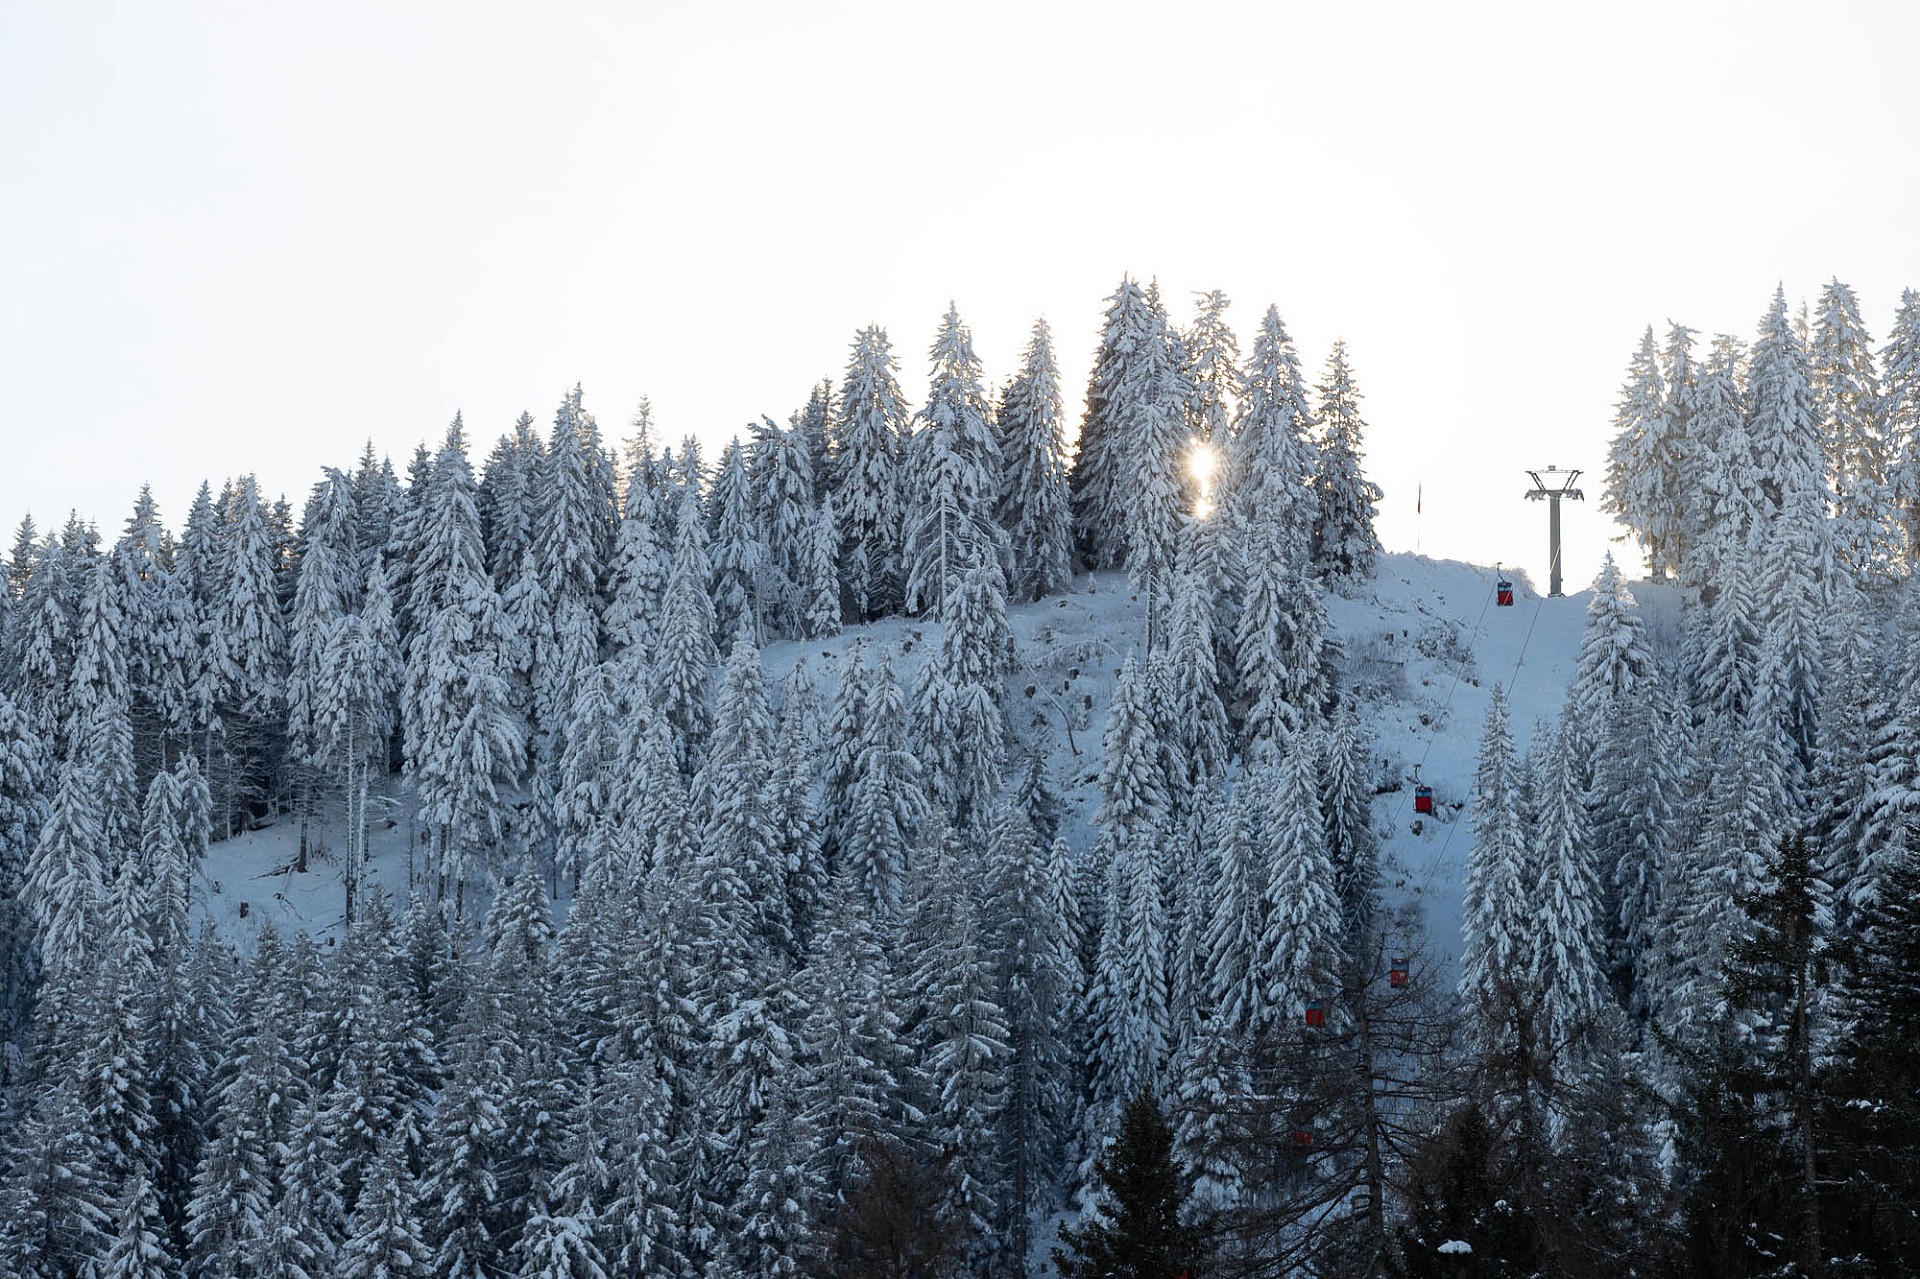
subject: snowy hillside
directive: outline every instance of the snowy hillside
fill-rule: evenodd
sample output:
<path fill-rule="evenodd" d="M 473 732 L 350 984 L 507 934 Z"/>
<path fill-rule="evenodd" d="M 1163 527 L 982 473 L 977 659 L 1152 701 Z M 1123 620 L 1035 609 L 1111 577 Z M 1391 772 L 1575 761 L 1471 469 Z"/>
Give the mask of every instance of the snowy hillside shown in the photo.
<path fill-rule="evenodd" d="M 1374 813 L 1391 869 L 1388 885 L 1423 897 L 1438 950 L 1457 950 L 1461 893 L 1470 846 L 1464 806 L 1491 682 L 1506 683 L 1521 747 L 1535 723 L 1557 716 L 1575 661 L 1586 614 L 1587 592 L 1547 600 L 1518 574 L 1513 608 L 1494 606 L 1494 569 L 1408 554 L 1383 556 L 1376 580 L 1351 598 L 1331 597 L 1327 607 L 1348 680 L 1362 697 L 1378 760 Z M 1103 726 L 1119 665 L 1140 639 L 1140 606 L 1127 592 L 1124 573 L 1082 576 L 1072 593 L 1009 609 L 1021 669 L 1010 681 L 1015 730 L 1044 751 L 1067 808 L 1066 834 L 1075 849 L 1090 843 Z M 218 927 L 230 936 L 250 937 L 266 919 L 283 931 L 306 930 L 327 946 L 336 944 L 343 922 L 343 892 L 327 851 L 340 843 L 324 828 L 308 874 L 293 873 L 298 832 L 291 820 L 214 845 L 207 860 L 202 900 Z M 770 683 L 778 688 L 799 664 L 821 692 L 831 692 L 845 650 L 857 640 L 893 650 L 902 683 L 911 683 L 934 638 L 934 622 L 894 618 L 849 629 L 830 641 L 773 643 L 762 652 Z M 390 782 L 384 803 L 376 801 L 372 851 L 375 872 L 389 892 L 405 898 L 411 872 L 409 841 L 417 836 L 404 786 Z M 1677 614 L 1671 591 L 1643 585 L 1635 588 L 1656 640 Z M 1415 767 L 1435 792 L 1436 814 L 1428 820 L 1415 817 L 1411 782 Z"/>

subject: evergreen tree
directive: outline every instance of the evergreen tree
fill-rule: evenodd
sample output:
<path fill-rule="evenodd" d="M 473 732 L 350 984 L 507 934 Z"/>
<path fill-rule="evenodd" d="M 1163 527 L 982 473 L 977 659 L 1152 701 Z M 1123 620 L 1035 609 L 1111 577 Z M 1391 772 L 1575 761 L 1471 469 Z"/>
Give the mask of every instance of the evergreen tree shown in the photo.
<path fill-rule="evenodd" d="M 1044 319 L 1035 322 L 1019 371 L 1002 398 L 997 419 L 1002 471 L 996 514 L 1007 537 L 1012 560 L 1009 589 L 1016 600 L 1035 600 L 1066 589 L 1071 579 L 1071 514 L 1068 491 L 1064 409 L 1050 331 Z"/>
<path fill-rule="evenodd" d="M 914 437 L 913 503 L 906 516 L 905 606 L 911 613 L 941 609 L 969 572 L 985 570 L 999 575 L 1004 557 L 1002 533 L 992 519 L 1001 458 L 988 420 L 990 416 L 969 331 L 951 304 L 930 353 L 933 366 L 928 402 L 919 415 L 920 428 Z"/>
<path fill-rule="evenodd" d="M 1317 574 L 1337 589 L 1348 589 L 1372 578 L 1382 548 L 1373 524 L 1383 491 L 1363 474 L 1362 467 L 1365 423 L 1358 411 L 1361 397 L 1348 362 L 1345 342 L 1335 342 L 1318 391 L 1318 418 L 1321 434 L 1312 485 L 1318 516 L 1311 538 L 1310 552 Z"/>
<path fill-rule="evenodd" d="M 603 619 L 608 641 L 616 653 L 630 653 L 642 659 L 650 658 L 660 631 L 668 571 L 668 557 L 659 537 L 659 498 L 652 483 L 639 476 L 629 483 L 613 561 L 609 569 L 608 605 Z"/>
<path fill-rule="evenodd" d="M 1150 1093 L 1142 1090 L 1126 1107 L 1117 1137 L 1094 1164 L 1099 1185 L 1097 1213 L 1083 1227 L 1062 1227 L 1060 1236 L 1065 1249 L 1054 1249 L 1054 1263 L 1066 1279 L 1156 1279 L 1168 1275 L 1200 1276 L 1207 1260 L 1204 1227 L 1187 1219 L 1188 1188 L 1184 1171 L 1172 1156 L 1172 1133 Z"/>
<path fill-rule="evenodd" d="M 1144 289 L 1128 276 L 1108 299 L 1100 343 L 1096 350 L 1070 482 L 1073 533 L 1080 562 L 1093 569 L 1113 568 L 1124 560 L 1125 542 L 1128 431 L 1126 424 L 1149 392 L 1143 384 L 1147 362 L 1156 358 L 1155 345 L 1164 355 L 1164 316 L 1159 327 Z"/>
<path fill-rule="evenodd" d="M 707 691 L 716 659 L 714 603 L 709 593 L 705 534 L 696 498 L 688 498 L 682 505 L 671 572 L 668 581 L 660 639 L 653 668 L 653 705 L 674 731 L 676 753 L 684 775 L 691 776 L 705 752 L 709 720 Z"/>
<path fill-rule="evenodd" d="M 1462 961 L 1461 994 L 1469 1006 L 1482 1015 L 1505 1004 L 1526 979 L 1530 874 L 1520 819 L 1524 779 L 1513 743 L 1504 692 L 1497 684 L 1490 699 L 1478 757 L 1471 803 L 1471 827 L 1475 842 L 1470 854 L 1463 922 L 1465 949 Z"/>
<path fill-rule="evenodd" d="M 407 1167 L 403 1142 L 396 1133 L 381 1142 L 377 1159 L 368 1173 L 367 1184 L 352 1215 L 349 1233 L 341 1249 L 338 1279 L 386 1279 L 423 1270 L 432 1263 L 432 1254 L 422 1238 L 421 1228 L 413 1209 L 414 1181 Z"/>
<path fill-rule="evenodd" d="M 1685 488 L 1684 424 L 1676 423 L 1670 414 L 1653 332 L 1649 325 L 1630 362 L 1626 381 L 1622 386 L 1615 416 L 1615 435 L 1609 447 L 1603 508 L 1629 527 L 1646 552 L 1656 576 L 1676 570 L 1684 540 L 1682 529 L 1688 498 Z"/>
<path fill-rule="evenodd" d="M 1835 278 L 1821 292 L 1817 325 L 1809 349 L 1810 371 L 1834 499 L 1835 543 L 1841 563 L 1858 572 L 1886 573 L 1899 552 L 1897 517 L 1888 480 L 1889 462 L 1881 393 L 1872 348 L 1852 290 Z"/>
<path fill-rule="evenodd" d="M 816 516 L 805 534 L 805 555 L 797 591 L 798 633 L 806 639 L 828 638 L 840 633 L 842 622 L 841 582 L 839 577 L 838 554 L 841 538 L 833 501 L 830 495 L 822 500 Z"/>
<path fill-rule="evenodd" d="M 1891 474 L 1892 496 L 1905 538 L 1901 549 L 1910 564 L 1920 552 L 1920 291 L 1905 289 L 1887 342 L 1881 351 L 1882 400 L 1882 428 Z"/>
<path fill-rule="evenodd" d="M 904 443 L 909 417 L 897 379 L 898 368 L 884 329 L 876 325 L 858 331 L 840 397 L 839 450 L 835 457 L 833 495 L 845 546 L 844 573 L 855 614 L 864 621 L 897 609 L 903 585 L 901 556 L 904 533 Z"/>
<path fill-rule="evenodd" d="M 711 537 L 711 593 L 717 645 L 730 649 L 738 638 L 760 643 L 765 608 L 764 581 L 768 552 L 756 520 L 751 483 L 746 466 L 744 453 L 736 439 L 726 446 L 709 501 Z"/>

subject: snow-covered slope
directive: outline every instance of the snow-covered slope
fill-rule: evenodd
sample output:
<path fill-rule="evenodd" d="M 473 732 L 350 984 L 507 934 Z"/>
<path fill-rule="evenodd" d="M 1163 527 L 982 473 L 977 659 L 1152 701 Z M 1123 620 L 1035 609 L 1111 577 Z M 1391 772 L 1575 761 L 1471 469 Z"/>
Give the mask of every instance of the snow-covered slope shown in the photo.
<path fill-rule="evenodd" d="M 1399 553 L 1383 557 L 1376 580 L 1351 598 L 1331 597 L 1327 610 L 1349 680 L 1360 693 L 1376 743 L 1380 792 L 1373 806 L 1395 887 L 1426 900 L 1433 937 L 1442 953 L 1458 949 L 1460 900 L 1470 846 L 1465 807 L 1490 686 L 1497 681 L 1509 689 L 1516 734 L 1523 749 L 1535 723 L 1557 715 L 1576 660 L 1586 612 L 1587 593 L 1546 600 L 1517 575 L 1514 607 L 1495 607 L 1493 569 Z M 1017 732 L 1047 754 L 1056 784 L 1068 804 L 1067 837 L 1078 848 L 1090 842 L 1103 726 L 1118 667 L 1140 639 L 1140 612 L 1120 573 L 1078 579 L 1075 592 L 1010 610 L 1022 668 L 1012 681 L 1010 702 Z M 336 867 L 323 850 L 304 875 L 291 872 L 298 831 L 287 822 L 212 847 L 202 897 L 217 925 L 230 936 L 249 937 L 263 919 L 284 930 L 307 930 L 328 946 L 342 927 L 343 900 Z M 775 688 L 800 664 L 823 694 L 831 694 L 844 651 L 856 638 L 896 651 L 896 670 L 909 692 L 937 628 L 925 620 L 889 619 L 827 641 L 774 643 L 762 655 Z M 403 788 L 396 781 L 375 814 L 372 850 L 375 874 L 398 896 L 407 893 L 413 827 Z M 1678 609 L 1666 589 L 1636 587 L 1657 641 Z M 1433 818 L 1415 818 L 1411 782 L 1416 764 L 1437 798 Z M 341 842 L 323 829 L 323 846 Z"/>

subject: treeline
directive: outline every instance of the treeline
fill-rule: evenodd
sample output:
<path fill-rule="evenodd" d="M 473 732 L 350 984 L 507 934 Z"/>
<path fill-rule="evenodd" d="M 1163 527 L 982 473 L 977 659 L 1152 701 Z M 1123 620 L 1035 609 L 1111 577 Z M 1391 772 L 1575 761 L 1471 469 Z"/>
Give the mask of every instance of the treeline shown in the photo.
<path fill-rule="evenodd" d="M 907 412 L 885 333 L 863 330 L 838 391 L 823 383 L 785 427 L 763 422 L 708 468 L 694 443 L 658 448 L 645 410 L 617 458 L 575 390 L 544 440 L 524 416 L 475 476 L 461 420 L 400 479 L 374 454 L 321 478 L 297 521 L 247 477 L 201 493 L 176 536 L 145 495 L 111 547 L 78 519 L 45 539 L 25 523 L 9 568 L 0 699 L 0 931 L 7 977 L 0 1266 L 30 1276 L 948 1274 L 1014 1269 L 1143 1089 L 1178 1111 L 1181 1150 L 1230 1222 L 1225 1254 L 1269 1257 L 1363 1180 L 1374 1191 L 1373 1248 L 1385 1257 L 1387 1180 L 1417 1129 L 1427 1065 L 1440 1063 L 1433 983 L 1375 980 L 1393 946 L 1416 956 L 1417 923 L 1378 903 L 1368 747 L 1327 634 L 1321 591 L 1364 581 L 1378 552 L 1353 373 L 1338 346 L 1315 394 L 1273 309 L 1243 361 L 1218 293 L 1181 330 L 1152 291 L 1126 280 L 1110 300 L 1077 449 L 1070 457 L 1047 329 L 1037 326 L 1019 374 L 990 396 L 957 314 L 941 323 L 924 407 Z M 1079 567 L 1125 568 L 1145 625 L 1113 692 L 1092 847 L 1067 847 L 1040 729 L 1010 713 L 1016 659 L 1006 603 L 1064 588 Z M 196 875 L 211 840 L 276 819 L 301 823 L 301 857 L 326 856 L 348 885 L 345 939 L 333 952 L 267 931 L 249 955 L 195 924 Z M 758 645 L 898 612 L 931 618 L 934 651 L 904 687 L 889 652 L 853 642 L 829 696 L 802 669 L 770 691 Z M 367 878 L 369 809 L 396 776 L 426 840 L 415 893 L 402 906 Z M 1330 1082 L 1358 1035 L 1371 1055 Z"/>

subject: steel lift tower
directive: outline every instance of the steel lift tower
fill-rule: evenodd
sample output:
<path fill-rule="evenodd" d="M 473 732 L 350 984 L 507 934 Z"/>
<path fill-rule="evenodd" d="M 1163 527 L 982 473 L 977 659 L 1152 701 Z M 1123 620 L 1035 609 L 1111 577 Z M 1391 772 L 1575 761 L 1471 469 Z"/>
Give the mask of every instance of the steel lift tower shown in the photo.
<path fill-rule="evenodd" d="M 1574 485 L 1582 471 L 1577 469 L 1561 471 L 1550 465 L 1542 471 L 1531 470 L 1527 472 L 1536 486 L 1524 495 L 1530 500 L 1547 500 L 1549 504 L 1550 570 L 1549 598 L 1563 597 L 1562 572 L 1561 499 L 1584 500 L 1584 493 Z"/>

